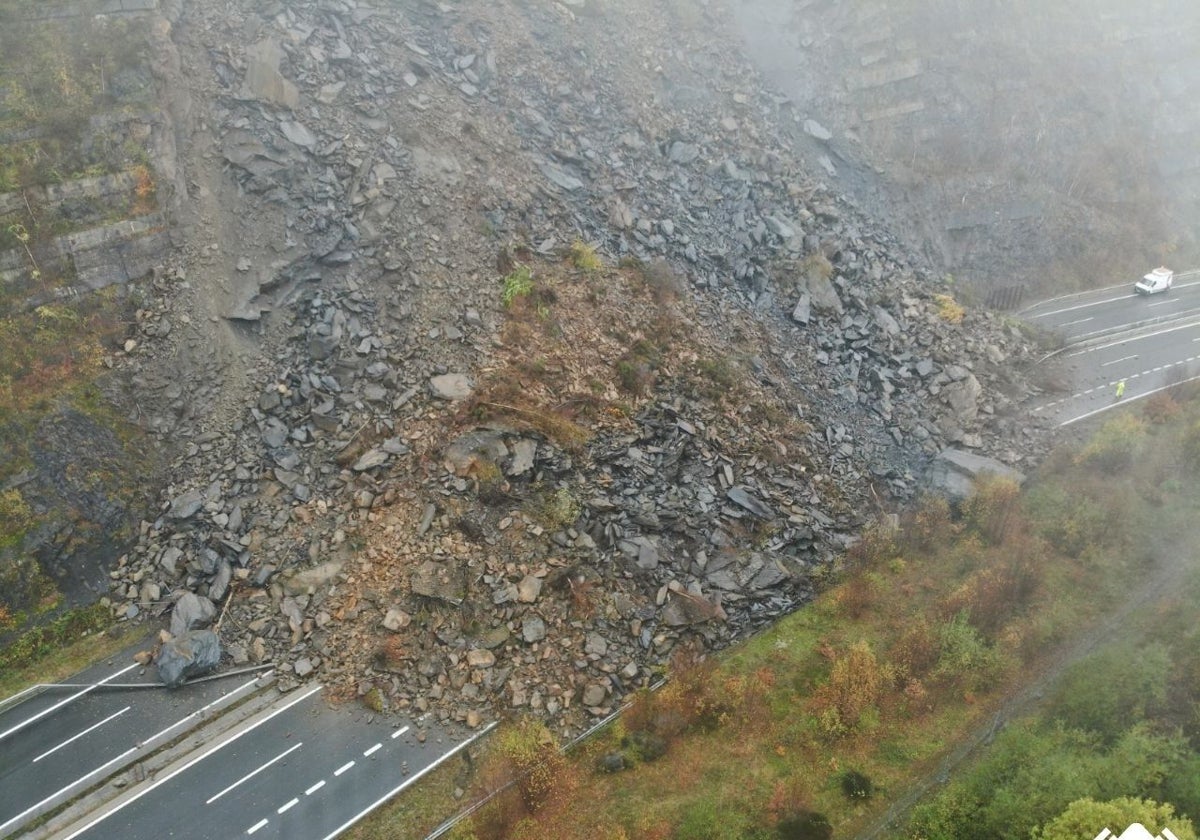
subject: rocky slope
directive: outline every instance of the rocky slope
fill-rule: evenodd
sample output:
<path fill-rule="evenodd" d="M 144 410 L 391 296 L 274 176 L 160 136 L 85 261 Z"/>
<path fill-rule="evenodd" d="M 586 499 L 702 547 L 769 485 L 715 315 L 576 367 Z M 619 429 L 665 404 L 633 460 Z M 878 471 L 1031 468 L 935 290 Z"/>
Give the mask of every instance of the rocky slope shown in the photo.
<path fill-rule="evenodd" d="M 232 662 L 274 661 L 288 683 L 315 676 L 381 710 L 432 710 L 443 722 L 473 725 L 508 708 L 533 709 L 569 731 L 645 685 L 680 647 L 717 648 L 802 601 L 867 523 L 915 496 L 930 456 L 952 443 L 1019 462 L 1038 452 L 1040 433 L 1018 420 L 1031 344 L 1016 327 L 984 311 L 968 310 L 882 227 L 798 166 L 776 97 L 728 40 L 731 8 L 720 3 L 542 2 L 361 4 L 352 0 L 251 3 L 164 5 L 161 75 L 179 145 L 172 214 L 181 248 L 144 288 L 135 341 L 116 364 L 147 430 L 177 453 L 159 509 L 111 574 L 113 610 L 130 621 L 169 619 L 174 634 L 215 623 Z"/>
<path fill-rule="evenodd" d="M 921 4 L 751 1 L 740 5 L 734 20 L 754 61 L 789 100 L 794 128 L 816 169 L 892 221 L 907 243 L 956 276 L 979 284 L 980 296 L 1011 307 L 1020 297 L 1121 282 L 1163 261 L 1189 267 L 1200 257 L 1194 220 L 1200 207 L 1200 162 L 1194 138 L 1200 127 L 1200 58 L 1193 46 L 1200 31 L 1200 12 L 1193 3 L 1168 0 L 1137 4 L 1108 0 L 1081 5 L 1020 2 L 1000 5 L 958 0 Z M 816 134 L 803 130 L 810 120 L 822 127 Z"/>

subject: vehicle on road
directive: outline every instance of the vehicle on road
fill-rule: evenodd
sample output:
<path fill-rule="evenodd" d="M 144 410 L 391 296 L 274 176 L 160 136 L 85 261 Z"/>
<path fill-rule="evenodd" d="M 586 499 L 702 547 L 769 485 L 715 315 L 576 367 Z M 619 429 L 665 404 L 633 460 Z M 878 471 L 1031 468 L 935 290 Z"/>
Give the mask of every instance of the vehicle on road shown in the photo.
<path fill-rule="evenodd" d="M 1143 295 L 1149 295 L 1168 292 L 1173 284 L 1174 272 L 1166 267 L 1158 267 L 1143 277 L 1134 287 L 1136 292 Z"/>

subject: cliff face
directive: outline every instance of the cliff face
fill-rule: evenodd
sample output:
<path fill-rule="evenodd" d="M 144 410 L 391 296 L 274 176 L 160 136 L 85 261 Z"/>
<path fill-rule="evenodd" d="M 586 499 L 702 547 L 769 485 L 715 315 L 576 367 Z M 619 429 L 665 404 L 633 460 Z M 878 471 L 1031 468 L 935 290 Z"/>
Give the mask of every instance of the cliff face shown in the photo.
<path fill-rule="evenodd" d="M 815 162 L 825 155 L 838 174 L 829 176 L 886 219 L 907 242 L 949 273 L 979 282 L 999 305 L 1016 301 L 1022 287 L 1037 291 L 1118 283 L 1161 261 L 1192 265 L 1200 257 L 1195 220 L 1200 209 L 1200 55 L 1194 46 L 1200 33 L 1200 13 L 1195 4 L 1173 0 L 1152 2 L 998 3 L 945 0 L 923 4 L 811 2 L 785 4 L 769 0 L 749 0 L 735 14 L 749 55 L 794 107 L 797 129 Z M 804 134 L 801 123 L 811 118 L 833 134 L 827 142 Z"/>

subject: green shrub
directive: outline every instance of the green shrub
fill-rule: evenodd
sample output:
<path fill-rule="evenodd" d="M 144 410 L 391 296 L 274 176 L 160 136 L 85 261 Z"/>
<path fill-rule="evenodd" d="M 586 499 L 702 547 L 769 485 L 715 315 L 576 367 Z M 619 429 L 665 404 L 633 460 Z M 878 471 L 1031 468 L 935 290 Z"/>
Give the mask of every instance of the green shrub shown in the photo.
<path fill-rule="evenodd" d="M 1094 466 L 1103 472 L 1110 475 L 1129 467 L 1146 437 L 1146 422 L 1134 414 L 1121 413 L 1104 424 L 1080 452 L 1076 459 L 1078 463 Z"/>
<path fill-rule="evenodd" d="M 874 791 L 874 785 L 870 778 L 861 772 L 854 770 L 849 770 L 841 775 L 840 784 L 843 794 L 847 797 L 853 799 L 867 799 L 871 797 Z"/>
<path fill-rule="evenodd" d="M 1110 648 L 1084 659 L 1067 670 L 1050 705 L 1049 715 L 1069 727 L 1096 733 L 1106 742 L 1112 743 L 1132 724 L 1158 713 L 1163 706 L 1172 665 L 1168 650 L 1158 643 L 1139 648 L 1125 645 Z"/>
<path fill-rule="evenodd" d="M 986 688 L 999 676 L 1003 666 L 1003 660 L 999 652 L 987 644 L 979 632 L 970 622 L 968 613 L 962 610 L 940 627 L 938 632 L 939 652 L 938 662 L 932 673 L 937 677 L 957 681 L 969 689 Z"/>
<path fill-rule="evenodd" d="M 515 300 L 529 295 L 533 290 L 533 282 L 531 272 L 528 266 L 520 265 L 503 279 L 502 304 L 506 307 L 510 307 Z"/>

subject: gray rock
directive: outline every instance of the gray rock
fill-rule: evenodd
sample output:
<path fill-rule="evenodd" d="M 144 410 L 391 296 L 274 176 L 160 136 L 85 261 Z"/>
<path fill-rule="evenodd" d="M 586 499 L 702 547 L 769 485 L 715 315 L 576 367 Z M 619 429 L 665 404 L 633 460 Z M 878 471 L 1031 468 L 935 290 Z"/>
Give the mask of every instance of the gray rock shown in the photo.
<path fill-rule="evenodd" d="M 216 573 L 210 585 L 208 592 L 208 598 L 213 602 L 218 602 L 223 599 L 228 591 L 232 576 L 232 569 L 230 564 L 226 559 L 221 559 L 218 564 Z"/>
<path fill-rule="evenodd" d="M 216 608 L 212 601 L 205 597 L 188 592 L 184 594 L 174 606 L 170 624 L 170 631 L 173 636 L 181 636 L 194 629 L 203 627 L 212 621 L 216 616 Z"/>
<path fill-rule="evenodd" d="M 303 678 L 311 674 L 315 668 L 310 658 L 304 657 L 297 660 L 293 666 L 293 670 L 298 677 Z"/>
<path fill-rule="evenodd" d="M 168 546 L 162 553 L 159 563 L 162 567 L 169 575 L 173 576 L 177 574 L 177 564 L 183 553 L 181 549 L 176 546 Z"/>
<path fill-rule="evenodd" d="M 466 375 L 452 373 L 432 377 L 429 381 L 430 390 L 433 396 L 440 399 L 455 401 L 469 398 L 473 392 L 470 380 Z"/>
<path fill-rule="evenodd" d="M 670 147 L 668 153 L 668 158 L 673 162 L 679 164 L 687 164 L 693 162 L 700 156 L 701 151 L 698 145 L 676 141 Z"/>
<path fill-rule="evenodd" d="M 930 470 L 929 483 L 930 488 L 955 502 L 962 502 L 973 493 L 975 479 L 985 475 L 991 475 L 1011 479 L 1021 484 L 1026 477 L 1020 472 L 994 459 L 951 448 L 942 451 L 934 460 Z"/>
<path fill-rule="evenodd" d="M 740 486 L 734 486 L 729 489 L 726 494 L 731 501 L 755 515 L 764 519 L 768 519 L 774 517 L 774 512 L 758 498 L 745 488 Z"/>
<path fill-rule="evenodd" d="M 649 571 L 658 568 L 660 561 L 660 554 L 657 544 L 651 539 L 647 537 L 638 537 L 631 540 L 622 540 L 619 546 L 624 553 L 634 559 L 637 565 L 641 569 Z"/>
<path fill-rule="evenodd" d="M 522 622 L 522 637 L 526 643 L 535 643 L 544 639 L 547 632 L 545 622 L 539 616 L 526 616 Z"/>
<path fill-rule="evenodd" d="M 221 654 L 221 647 L 217 634 L 208 630 L 195 630 L 173 638 L 162 646 L 156 659 L 158 675 L 161 682 L 172 689 L 178 687 L 188 680 L 207 673 L 219 665 Z"/>
<path fill-rule="evenodd" d="M 410 580 L 411 591 L 415 594 L 433 598 L 455 605 L 461 604 L 465 597 L 466 591 L 465 582 L 460 571 L 448 565 L 431 561 L 427 561 L 411 573 Z"/>
<path fill-rule="evenodd" d="M 533 469 L 537 448 L 537 442 L 529 439 L 519 439 L 512 445 L 512 459 L 506 470 L 506 475 L 513 477 L 524 475 Z"/>
<path fill-rule="evenodd" d="M 317 138 L 313 133 L 302 124 L 296 121 L 287 120 L 280 123 L 280 130 L 289 141 L 298 146 L 308 149 L 312 149 L 317 144 Z"/>
<path fill-rule="evenodd" d="M 330 585 L 341 571 L 344 564 L 340 561 L 331 561 L 300 572 L 287 579 L 284 583 L 284 587 L 287 592 L 297 595 L 318 591 Z"/>
<path fill-rule="evenodd" d="M 833 136 L 831 132 L 817 121 L 812 119 L 806 119 L 803 124 L 804 131 L 808 134 L 816 139 L 823 141 L 830 140 Z"/>
<path fill-rule="evenodd" d="M 184 520 L 189 518 L 199 511 L 204 502 L 204 493 L 197 489 L 187 491 L 173 499 L 167 512 L 169 518 L 177 520 Z"/>
<path fill-rule="evenodd" d="M 250 46 L 246 51 L 247 69 L 242 91 L 243 98 L 258 99 L 295 110 L 299 103 L 299 95 L 296 86 L 280 74 L 279 65 L 283 54 L 279 43 L 272 39 L 267 39 Z"/>
<path fill-rule="evenodd" d="M 591 683 L 586 686 L 582 695 L 582 702 L 584 706 L 591 707 L 596 707 L 602 705 L 607 694 L 607 690 L 605 686 L 597 683 Z"/>
<path fill-rule="evenodd" d="M 390 608 L 386 614 L 382 622 L 383 627 L 394 632 L 396 632 L 408 626 L 411 622 L 411 616 L 405 611 L 395 608 Z"/>
<path fill-rule="evenodd" d="M 809 325 L 811 318 L 811 295 L 805 291 L 800 297 L 794 308 L 791 316 L 794 321 L 804 326 Z"/>
<path fill-rule="evenodd" d="M 382 465 L 390 458 L 389 454 L 377 447 L 368 451 L 358 458 L 352 466 L 352 469 L 357 472 L 363 472 Z"/>
<path fill-rule="evenodd" d="M 561 167 L 555 164 L 546 162 L 539 165 L 539 169 L 546 178 L 559 187 L 569 192 L 575 191 L 584 187 L 583 181 L 571 174 Z"/>

